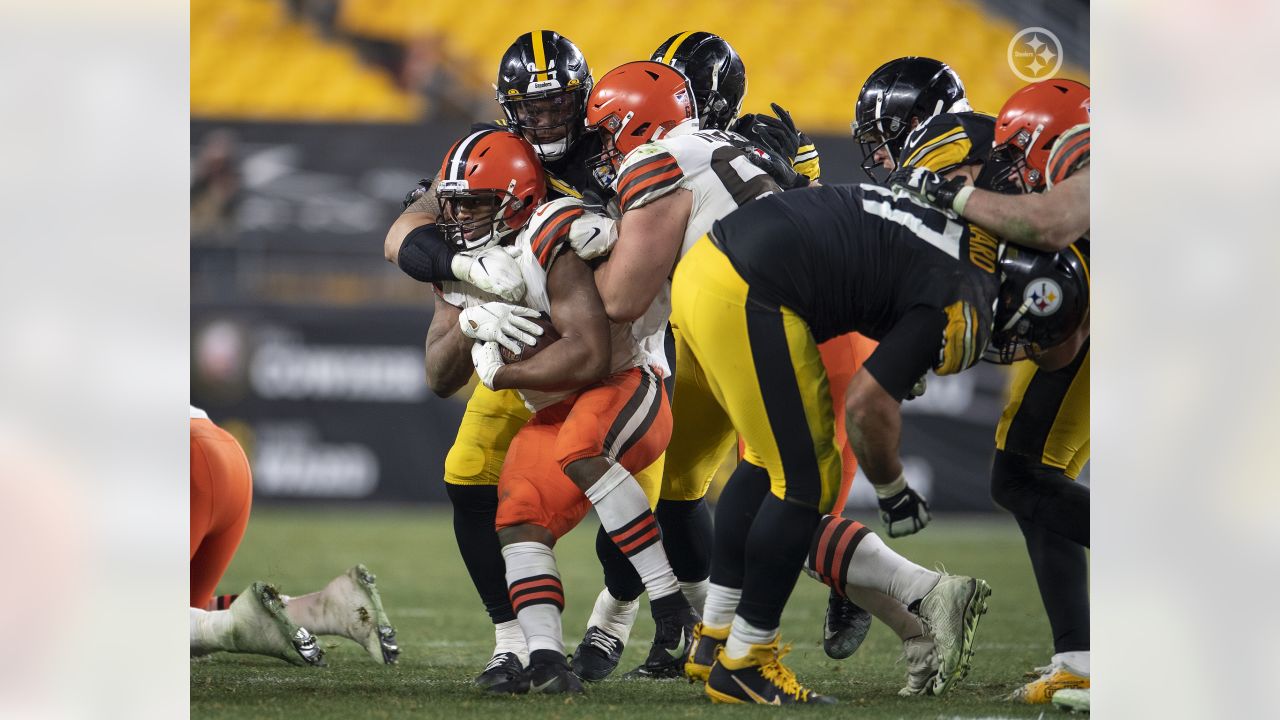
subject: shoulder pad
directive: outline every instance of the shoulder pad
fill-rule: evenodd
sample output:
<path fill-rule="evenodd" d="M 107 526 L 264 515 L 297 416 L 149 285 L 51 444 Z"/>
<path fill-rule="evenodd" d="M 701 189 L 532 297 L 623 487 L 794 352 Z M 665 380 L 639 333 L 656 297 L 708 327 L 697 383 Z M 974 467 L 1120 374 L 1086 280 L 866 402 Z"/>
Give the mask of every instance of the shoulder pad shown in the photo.
<path fill-rule="evenodd" d="M 939 173 L 944 173 L 962 165 L 984 162 L 991 148 L 994 136 L 994 118 L 978 113 L 966 112 L 962 113 L 944 113 L 930 118 L 909 133 L 898 161 L 899 167 L 920 167 Z"/>
<path fill-rule="evenodd" d="M 1078 170 L 1089 165 L 1090 149 L 1090 123 L 1074 126 L 1059 137 L 1050 151 L 1046 165 L 1046 180 L 1049 187 L 1064 180 Z"/>
<path fill-rule="evenodd" d="M 674 155 L 666 148 L 656 143 L 648 143 L 635 149 L 625 158 L 616 181 L 617 195 L 621 209 L 624 213 L 631 209 L 640 207 L 677 188 L 683 173 Z"/>
<path fill-rule="evenodd" d="M 541 267 L 548 268 L 568 238 L 570 227 L 573 221 L 584 213 L 581 201 L 575 198 L 565 197 L 540 205 L 534 212 L 528 224 L 522 232 L 522 238 L 527 240 L 531 252 Z"/>

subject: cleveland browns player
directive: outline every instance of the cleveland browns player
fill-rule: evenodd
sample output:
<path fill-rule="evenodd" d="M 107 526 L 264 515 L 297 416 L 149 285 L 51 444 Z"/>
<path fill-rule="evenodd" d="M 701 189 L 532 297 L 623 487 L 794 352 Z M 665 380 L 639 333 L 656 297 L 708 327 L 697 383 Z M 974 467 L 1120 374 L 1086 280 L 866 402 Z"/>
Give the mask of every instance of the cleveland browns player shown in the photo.
<path fill-rule="evenodd" d="M 654 462 L 664 450 L 672 428 L 666 396 L 629 324 L 607 322 L 588 266 L 567 248 L 568 229 L 583 212 L 579 200 L 567 198 L 543 205 L 545 182 L 534 148 L 513 133 L 484 129 L 459 140 L 445 157 L 437 190 L 444 214 L 436 223 L 459 245 L 514 243 L 527 290 L 521 306 L 506 305 L 460 284 L 442 287 L 427 346 L 428 375 L 434 390 L 445 395 L 465 384 L 473 364 L 485 388 L 518 390 L 534 416 L 513 437 L 500 477 L 496 519 L 511 600 L 531 653 L 528 673 L 490 687 L 497 692 L 582 692 L 582 684 L 566 663 L 560 623 L 563 592 L 551 547 L 594 505 L 605 532 L 635 568 L 649 594 L 659 634 L 687 632 L 698 619 L 678 585 L 663 548 L 647 494 L 633 475 Z M 553 342 L 525 361 L 504 364 L 497 339 L 477 338 L 461 329 L 480 326 L 488 316 L 528 316 L 547 312 L 558 333 Z"/>

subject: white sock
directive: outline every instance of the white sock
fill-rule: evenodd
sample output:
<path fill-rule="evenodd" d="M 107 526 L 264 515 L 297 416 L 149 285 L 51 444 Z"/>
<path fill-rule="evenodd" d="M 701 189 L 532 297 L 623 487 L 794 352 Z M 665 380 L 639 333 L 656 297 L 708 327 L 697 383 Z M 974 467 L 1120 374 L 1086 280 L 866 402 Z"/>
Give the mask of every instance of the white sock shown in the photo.
<path fill-rule="evenodd" d="M 712 583 L 709 583 L 702 616 L 704 626 L 719 629 L 727 628 L 733 623 L 737 608 L 742 592 L 741 588 L 732 588 Z"/>
<path fill-rule="evenodd" d="M 518 620 L 513 620 L 495 624 L 495 643 L 494 656 L 508 652 L 516 654 L 523 666 L 528 666 L 529 652 L 525 636 Z"/>
<path fill-rule="evenodd" d="M 1074 651 L 1055 654 L 1051 660 L 1052 664 L 1063 666 L 1067 670 L 1079 676 L 1087 678 L 1090 676 L 1090 653 L 1087 651 Z"/>
<path fill-rule="evenodd" d="M 773 643 L 778 638 L 778 628 L 760 628 L 752 625 L 740 617 L 735 617 L 732 623 L 730 634 L 725 647 L 726 655 L 732 659 L 740 659 L 746 657 L 749 653 L 752 645 L 763 645 Z"/>
<path fill-rule="evenodd" d="M 846 588 L 849 600 L 865 609 L 895 632 L 902 641 L 924 634 L 925 630 L 919 616 L 910 612 L 903 603 L 881 592 L 865 588 L 850 586 Z"/>
<path fill-rule="evenodd" d="M 628 641 L 639 607 L 639 600 L 625 601 L 614 598 L 607 589 L 603 589 L 597 598 L 588 622 L 588 627 L 595 626 L 617 638 L 625 645 Z"/>
<path fill-rule="evenodd" d="M 709 578 L 705 578 L 701 580 L 688 582 L 684 581 L 678 581 L 678 585 L 692 607 L 701 614 L 707 598 L 709 584 Z"/>
<path fill-rule="evenodd" d="M 846 585 L 873 589 L 889 595 L 908 606 L 924 597 L 942 577 L 939 573 L 925 569 L 893 551 L 874 533 L 867 533 L 855 548 L 845 579 Z"/>
<path fill-rule="evenodd" d="M 233 650 L 233 622 L 230 610 L 208 611 L 190 607 L 189 623 L 190 641 L 190 650 L 192 655 L 202 655 L 222 650 Z"/>
<path fill-rule="evenodd" d="M 564 606 L 563 589 L 552 549 L 544 544 L 536 542 L 519 542 L 502 547 L 506 568 L 506 575 L 511 601 L 524 634 L 529 652 L 546 649 L 564 654 L 561 614 Z"/>
<path fill-rule="evenodd" d="M 663 547 L 657 522 L 650 508 L 648 499 L 640 485 L 626 469 L 615 463 L 585 493 L 595 508 L 602 525 L 612 540 L 633 564 L 642 580 L 651 601 L 677 593 L 680 589 Z"/>

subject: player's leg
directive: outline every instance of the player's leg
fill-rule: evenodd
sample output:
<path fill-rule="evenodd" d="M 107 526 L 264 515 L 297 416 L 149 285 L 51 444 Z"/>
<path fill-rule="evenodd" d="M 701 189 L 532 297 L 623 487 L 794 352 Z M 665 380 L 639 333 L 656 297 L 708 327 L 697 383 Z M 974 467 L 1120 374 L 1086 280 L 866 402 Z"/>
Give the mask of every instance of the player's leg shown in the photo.
<path fill-rule="evenodd" d="M 256 581 L 241 593 L 227 610 L 211 612 L 195 608 L 189 610 L 189 627 L 191 654 L 195 656 L 221 651 L 265 655 L 279 658 L 296 665 L 324 666 L 323 651 L 308 630 L 293 623 L 287 615 L 282 598 L 272 585 Z"/>
<path fill-rule="evenodd" d="M 504 560 L 510 600 L 531 655 L 527 673 L 487 688 L 498 693 L 578 693 L 583 691 L 581 682 L 572 672 L 566 658 L 562 630 L 564 590 L 552 548 L 557 540 L 577 525 L 591 507 L 584 495 L 558 468 L 554 446 L 569 408 L 567 402 L 542 410 L 515 436 L 500 481 L 500 502 L 496 520 Z"/>
<path fill-rule="evenodd" d="M 635 568 L 627 557 L 610 538 L 603 526 L 597 532 L 595 547 L 604 575 L 604 587 L 597 597 L 582 640 L 571 657 L 573 671 L 583 680 L 598 681 L 609 676 L 616 668 L 627 643 L 639 609 L 639 597 L 644 591 L 644 584 Z M 658 459 L 635 475 L 652 508 L 658 501 L 665 455 L 660 455 Z"/>
<path fill-rule="evenodd" d="M 395 631 L 383 607 L 375 576 L 362 564 L 357 564 L 332 580 L 319 591 L 300 596 L 283 596 L 286 611 L 291 621 L 318 635 L 335 635 L 345 637 L 360 645 L 374 661 L 385 664 L 394 664 L 398 661 L 399 650 Z"/>
<path fill-rule="evenodd" d="M 208 420 L 197 418 L 191 420 L 191 444 L 190 448 L 191 486 L 190 603 L 192 608 L 204 608 L 209 604 L 217 584 L 232 560 L 245 531 L 252 506 L 252 480 L 248 461 L 235 438 Z"/>
<path fill-rule="evenodd" d="M 649 497 L 631 472 L 639 472 L 663 453 L 671 434 L 671 411 L 657 376 L 648 368 L 637 368 L 617 375 L 579 394 L 556 442 L 556 453 L 566 474 L 587 494 L 607 534 L 635 568 L 649 596 L 657 633 L 647 664 L 662 664 L 677 673 L 684 660 L 682 648 L 698 617 L 679 587 L 672 571 L 650 503 Z"/>
<path fill-rule="evenodd" d="M 1059 689 L 1089 687 L 1089 612 L 1087 547 L 1089 542 L 1088 489 L 1074 481 L 1089 458 L 1088 390 L 1089 386 L 1089 352 L 1087 343 L 1075 360 L 1064 369 L 1046 374 L 1029 362 L 1015 365 L 1009 401 L 997 430 L 997 449 L 992 469 L 992 494 L 997 503 L 1014 514 L 1022 531 L 1054 639 L 1054 655 L 1037 678 L 1014 691 L 1009 698 L 1028 703 L 1049 703 Z"/>
<path fill-rule="evenodd" d="M 713 393 L 746 441 L 764 459 L 771 486 L 745 534 L 745 559 L 741 595 L 728 640 L 710 674 L 705 691 L 712 699 L 724 702 L 832 702 L 804 688 L 780 661 L 778 637 L 781 614 L 803 565 L 805 554 L 821 514 L 832 507 L 840 482 L 840 457 L 833 443 L 834 419 L 826 379 L 816 344 L 805 323 L 788 309 L 771 307 L 759 297 L 748 300 L 749 289 L 725 257 L 706 238 L 696 243 L 677 268 L 673 291 L 673 318 L 706 375 Z M 717 547 L 729 529 L 716 528 Z"/>
<path fill-rule="evenodd" d="M 528 651 L 510 602 L 500 545 L 494 529 L 498 504 L 497 483 L 508 447 L 515 435 L 529 418 L 529 412 L 515 391 L 492 391 L 478 384 L 469 401 L 454 443 L 446 457 L 444 477 L 448 496 L 453 508 L 453 528 L 459 551 L 474 585 L 495 627 L 495 648 L 485 669 L 476 679 L 476 685 L 483 687 L 508 681 L 521 672 L 528 661 Z"/>
<path fill-rule="evenodd" d="M 830 391 L 835 418 L 835 434 L 837 447 L 841 449 L 842 469 L 841 487 L 831 513 L 842 515 L 858 465 L 845 430 L 844 396 L 850 381 L 878 343 L 853 332 L 830 339 L 818 346 L 828 375 Z M 823 630 L 823 645 L 825 653 L 834 660 L 850 657 L 860 647 L 870 629 L 873 613 L 864 608 L 851 597 L 846 597 L 832 589 L 829 595 Z M 897 609 L 893 601 L 876 603 L 882 613 L 876 617 L 885 616 L 897 626 L 908 625 L 916 619 L 904 609 Z"/>

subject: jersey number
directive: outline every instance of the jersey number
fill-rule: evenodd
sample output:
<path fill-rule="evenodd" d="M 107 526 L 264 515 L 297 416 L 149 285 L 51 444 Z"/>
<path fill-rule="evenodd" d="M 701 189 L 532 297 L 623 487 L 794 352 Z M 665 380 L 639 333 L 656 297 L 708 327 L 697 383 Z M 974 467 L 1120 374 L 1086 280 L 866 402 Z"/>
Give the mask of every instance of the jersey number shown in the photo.
<path fill-rule="evenodd" d="M 710 167 L 737 205 L 742 206 L 748 202 L 773 193 L 776 189 L 776 185 L 767 173 L 754 165 L 740 149 L 723 146 L 712 151 Z"/>

